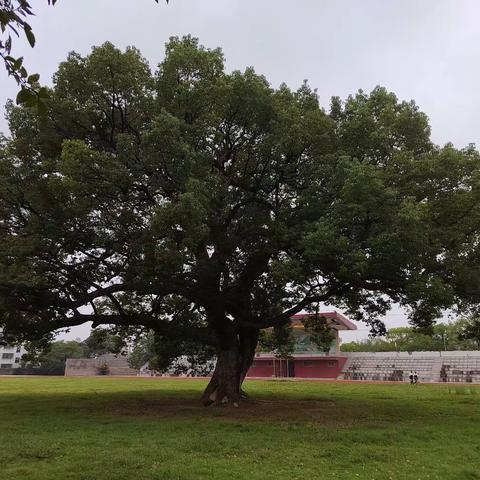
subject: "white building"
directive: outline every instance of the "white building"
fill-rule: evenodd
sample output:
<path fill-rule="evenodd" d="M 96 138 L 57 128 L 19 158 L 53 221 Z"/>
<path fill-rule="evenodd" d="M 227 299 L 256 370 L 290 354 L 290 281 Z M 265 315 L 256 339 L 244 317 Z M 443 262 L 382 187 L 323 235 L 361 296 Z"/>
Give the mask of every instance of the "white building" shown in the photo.
<path fill-rule="evenodd" d="M 21 360 L 22 356 L 26 353 L 26 349 L 20 345 L 2 345 L 0 342 L 0 369 L 8 369 L 17 368 L 21 366 Z M 1 329 L 0 331 L 0 341 L 1 339 Z"/>
<path fill-rule="evenodd" d="M 0 345 L 0 369 L 6 369 L 17 368 L 21 366 L 21 358 L 26 352 L 23 346 L 18 345 L 18 346 L 7 345 L 5 346 Z"/>

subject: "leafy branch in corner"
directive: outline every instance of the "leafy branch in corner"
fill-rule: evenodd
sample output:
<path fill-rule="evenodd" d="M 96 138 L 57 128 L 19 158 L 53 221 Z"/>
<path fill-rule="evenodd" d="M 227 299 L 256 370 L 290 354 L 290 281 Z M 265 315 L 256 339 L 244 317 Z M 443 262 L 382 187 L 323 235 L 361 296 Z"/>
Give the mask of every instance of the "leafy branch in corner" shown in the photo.
<path fill-rule="evenodd" d="M 43 102 L 48 96 L 48 88 L 40 86 L 39 81 L 40 75 L 37 73 L 29 74 L 23 62 L 23 57 L 18 57 L 12 56 L 12 52 L 13 38 L 20 38 L 22 31 L 32 49 L 35 45 L 36 39 L 31 26 L 27 21 L 30 17 L 35 15 L 30 4 L 27 0 L 0 0 L 0 28 L 1 32 L 0 41 L 0 56 L 3 61 L 8 75 L 13 77 L 20 87 L 19 91 L 16 98 L 16 103 L 29 107 L 37 107 L 41 109 L 44 105 Z M 47 0 L 48 4 L 54 6 L 58 0 Z M 167 5 L 170 0 L 166 0 Z"/>

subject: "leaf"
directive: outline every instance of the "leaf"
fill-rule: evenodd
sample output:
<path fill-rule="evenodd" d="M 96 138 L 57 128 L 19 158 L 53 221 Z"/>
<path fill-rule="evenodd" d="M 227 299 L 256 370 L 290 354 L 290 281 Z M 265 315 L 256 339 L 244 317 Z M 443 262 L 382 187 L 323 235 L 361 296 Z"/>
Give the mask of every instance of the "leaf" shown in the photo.
<path fill-rule="evenodd" d="M 37 73 L 30 75 L 27 80 L 27 82 L 31 85 L 38 82 L 40 77 L 41 76 Z"/>
<path fill-rule="evenodd" d="M 19 57 L 14 61 L 12 66 L 13 70 L 19 70 L 22 65 L 23 61 L 23 57 Z"/>
<path fill-rule="evenodd" d="M 11 52 L 12 40 L 10 34 L 5 42 L 4 49 L 5 53 L 6 52 L 9 54 Z"/>
<path fill-rule="evenodd" d="M 35 46 L 35 37 L 30 27 L 25 29 L 25 34 L 29 43 L 32 48 Z"/>
<path fill-rule="evenodd" d="M 8 16 L 5 11 L 0 11 L 0 25 L 2 32 L 4 32 L 9 20 Z"/>
<path fill-rule="evenodd" d="M 28 89 L 24 88 L 22 88 L 18 93 L 16 99 L 17 106 L 18 105 L 24 105 L 31 101 L 32 97 L 36 99 L 36 97 L 35 93 Z"/>

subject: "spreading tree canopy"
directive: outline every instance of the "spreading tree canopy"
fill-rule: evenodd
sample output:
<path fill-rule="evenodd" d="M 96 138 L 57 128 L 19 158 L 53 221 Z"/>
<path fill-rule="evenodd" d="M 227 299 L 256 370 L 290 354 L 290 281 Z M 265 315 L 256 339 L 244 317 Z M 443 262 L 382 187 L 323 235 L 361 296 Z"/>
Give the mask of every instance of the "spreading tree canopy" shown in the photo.
<path fill-rule="evenodd" d="M 242 381 L 252 361 L 260 329 L 288 324 L 290 316 L 303 310 L 317 311 L 319 303 L 332 305 L 368 322 L 376 333 L 384 330 L 378 319 L 395 302 L 410 309 L 412 324 L 426 329 L 444 308 L 473 309 L 480 303 L 480 269 L 478 239 L 480 186 L 479 155 L 473 148 L 458 150 L 449 145 L 442 148 L 432 145 L 427 117 L 411 102 L 402 102 L 381 87 L 368 94 L 361 91 L 343 101 L 333 97 L 329 112 L 321 108 L 316 93 L 305 83 L 295 92 L 283 85 L 276 89 L 252 69 L 226 73 L 222 51 L 202 48 L 194 38 L 173 39 L 167 44 L 165 58 L 154 75 L 135 47 L 122 52 L 108 42 L 85 57 L 72 52 L 56 72 L 45 112 L 10 105 L 7 109 L 12 138 L 3 139 L 0 150 L 0 323 L 6 334 L 23 340 L 89 321 L 100 324 L 151 329 L 168 347 L 170 357 L 204 344 L 217 350 L 217 367 L 203 398 L 207 402 L 238 401 Z"/>

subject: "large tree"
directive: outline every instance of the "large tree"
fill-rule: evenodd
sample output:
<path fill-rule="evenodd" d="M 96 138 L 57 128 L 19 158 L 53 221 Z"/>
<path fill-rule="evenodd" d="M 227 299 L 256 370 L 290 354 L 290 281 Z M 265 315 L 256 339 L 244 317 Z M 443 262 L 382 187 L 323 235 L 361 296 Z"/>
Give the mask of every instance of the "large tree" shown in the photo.
<path fill-rule="evenodd" d="M 345 309 L 353 318 L 366 320 L 377 333 L 384 330 L 378 319 L 394 301 L 411 309 L 411 322 L 426 329 L 443 307 L 474 308 L 479 302 L 479 156 L 474 149 L 437 148 L 430 142 L 427 117 L 411 102 L 400 102 L 383 88 L 350 97 L 344 102 L 334 97 L 329 113 L 320 108 L 317 96 L 305 83 L 295 92 L 283 85 L 276 89 L 251 69 L 225 73 L 222 51 L 201 48 L 194 38 L 170 39 L 165 57 L 154 76 L 136 48 L 121 52 L 108 43 L 96 48 L 86 58 L 74 52 L 58 67 L 45 114 L 10 105 L 8 113 L 12 138 L 4 140 L 0 152 L 0 322 L 8 335 L 23 339 L 91 321 L 96 325 L 152 329 L 159 340 L 168 346 L 170 356 L 199 344 L 217 349 L 217 366 L 203 397 L 205 403 L 239 402 L 243 380 L 252 362 L 260 329 L 287 324 L 291 315 L 304 310 L 316 311 L 321 302 Z"/>

